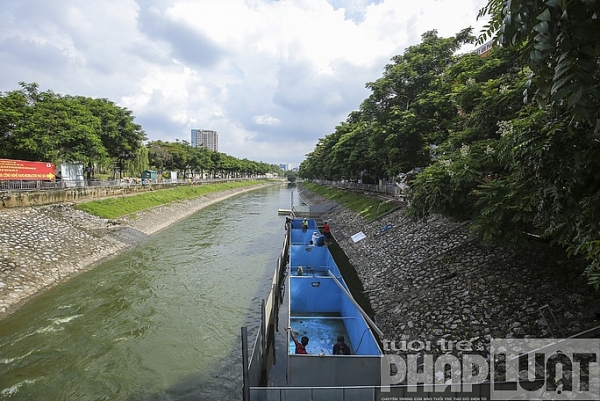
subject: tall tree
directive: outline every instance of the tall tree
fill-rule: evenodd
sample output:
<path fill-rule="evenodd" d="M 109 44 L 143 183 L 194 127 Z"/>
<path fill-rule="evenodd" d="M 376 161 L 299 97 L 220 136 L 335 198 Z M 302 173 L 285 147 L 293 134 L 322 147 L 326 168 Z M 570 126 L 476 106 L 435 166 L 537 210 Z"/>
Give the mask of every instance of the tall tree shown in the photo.
<path fill-rule="evenodd" d="M 600 35 L 599 0 L 550 1 L 532 0 L 490 0 L 480 14 L 492 16 L 486 36 L 494 36 L 499 45 L 519 50 L 531 70 L 527 94 L 525 101 L 539 108 L 539 112 L 513 123 L 514 128 L 507 137 L 511 142 L 508 148 L 513 160 L 513 187 L 527 192 L 531 201 L 533 220 L 545 237 L 568 248 L 569 252 L 586 256 L 590 262 L 588 271 L 589 282 L 599 288 L 600 284 L 600 178 Z M 488 212 L 493 213 L 495 208 L 487 203 Z"/>
<path fill-rule="evenodd" d="M 382 78 L 367 84 L 373 93 L 362 103 L 361 108 L 376 124 L 373 133 L 373 147 L 377 149 L 383 162 L 382 169 L 390 176 L 428 163 L 428 144 L 440 144 L 448 136 L 450 123 L 457 113 L 456 107 L 444 93 L 448 91 L 445 70 L 459 59 L 454 53 L 464 44 L 476 41 L 469 27 L 451 38 L 440 38 L 435 30 L 423 33 L 421 44 L 409 47 L 403 54 L 392 58 L 393 63 L 387 65 Z"/>
<path fill-rule="evenodd" d="M 134 117 L 130 111 L 124 108 L 118 106 L 113 102 L 106 99 L 96 99 L 81 97 L 75 98 L 84 105 L 99 119 L 101 126 L 99 132 L 99 136 L 106 150 L 108 156 L 121 162 L 132 160 L 136 157 L 138 151 L 143 145 L 146 135 L 141 126 L 134 122 Z"/>
<path fill-rule="evenodd" d="M 362 103 L 358 112 L 351 113 L 346 123 L 339 126 L 336 130 L 317 145 L 318 150 L 308 155 L 308 162 L 302 165 L 300 173 L 303 177 L 316 173 L 315 168 L 318 164 L 319 177 L 332 178 L 355 175 L 357 170 L 365 180 L 370 179 L 374 181 L 385 176 L 392 178 L 398 174 L 429 163 L 429 145 L 442 143 L 447 137 L 453 120 L 457 115 L 456 105 L 447 95 L 449 83 L 445 75 L 446 69 L 457 62 L 456 52 L 463 44 L 475 41 L 469 28 L 450 38 L 440 38 L 435 30 L 422 34 L 422 43 L 408 48 L 403 55 L 394 56 L 391 63 L 385 67 L 383 77 L 365 85 L 373 92 Z M 318 161 L 312 159 L 318 157 Z"/>
<path fill-rule="evenodd" d="M 91 112 L 74 98 L 69 96 L 61 96 L 51 91 L 39 92 L 36 84 L 27 84 L 21 83 L 23 90 L 11 92 L 2 97 L 4 122 L 3 133 L 5 141 L 3 148 L 6 157 L 53 162 L 71 161 L 86 162 L 106 155 L 106 151 L 98 136 L 100 129 L 100 122 Z"/>
<path fill-rule="evenodd" d="M 105 99 L 95 99 L 78 96 L 63 96 L 50 91 L 40 92 L 37 83 L 28 84 L 21 82 L 21 90 L 9 92 L 0 97 L 0 149 L 0 153 L 3 157 L 56 162 L 81 162 L 87 164 L 105 163 L 109 160 L 118 161 L 122 165 L 124 161 L 134 159 L 141 147 L 145 135 L 141 127 L 133 122 L 133 117 L 130 112 Z"/>
<path fill-rule="evenodd" d="M 159 140 L 157 141 L 152 141 L 147 144 L 148 151 L 149 165 L 152 166 L 160 172 L 164 170 L 169 168 L 172 164 L 173 155 L 169 151 L 165 142 Z"/>
<path fill-rule="evenodd" d="M 446 71 L 446 76 L 451 84 L 451 91 L 448 95 L 458 108 L 460 112 L 450 125 L 450 134 L 437 150 L 440 160 L 426 169 L 411 182 L 412 200 L 409 210 L 415 217 L 426 218 L 432 213 L 440 213 L 462 219 L 477 219 L 481 211 L 476 205 L 476 201 L 480 202 L 481 186 L 486 185 L 491 177 L 505 176 L 512 169 L 508 160 L 501 163 L 498 156 L 503 135 L 500 131 L 498 124 L 512 126 L 512 120 L 522 112 L 522 92 L 525 87 L 526 77 L 521 73 L 515 52 L 505 51 L 496 51 L 484 59 L 476 55 L 465 55 Z M 491 228 L 494 224 L 487 224 Z"/>

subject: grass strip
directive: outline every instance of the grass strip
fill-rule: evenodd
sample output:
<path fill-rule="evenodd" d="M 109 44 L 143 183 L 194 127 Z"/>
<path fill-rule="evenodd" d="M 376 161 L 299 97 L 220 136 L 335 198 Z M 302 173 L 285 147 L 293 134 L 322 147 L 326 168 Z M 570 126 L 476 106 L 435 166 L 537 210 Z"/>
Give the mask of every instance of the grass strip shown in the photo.
<path fill-rule="evenodd" d="M 366 219 L 373 220 L 391 210 L 395 209 L 399 206 L 397 201 L 389 200 L 383 200 L 365 196 L 350 191 L 338 189 L 310 182 L 303 182 L 302 185 L 307 189 L 323 197 L 331 200 L 347 208 L 352 210 Z"/>
<path fill-rule="evenodd" d="M 254 181 L 227 182 L 208 184 L 179 186 L 172 188 L 146 192 L 137 195 L 123 196 L 118 196 L 111 198 L 81 203 L 76 206 L 76 208 L 97 216 L 110 219 L 118 218 L 161 205 L 198 197 L 211 193 L 242 187 L 252 186 L 261 183 L 265 181 L 252 180 Z"/>

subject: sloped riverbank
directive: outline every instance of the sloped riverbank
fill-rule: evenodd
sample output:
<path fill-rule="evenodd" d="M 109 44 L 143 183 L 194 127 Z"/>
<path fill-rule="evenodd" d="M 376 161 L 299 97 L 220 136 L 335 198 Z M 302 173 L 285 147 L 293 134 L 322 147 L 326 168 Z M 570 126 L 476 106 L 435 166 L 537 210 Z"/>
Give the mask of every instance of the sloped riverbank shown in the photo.
<path fill-rule="evenodd" d="M 60 283 L 80 272 L 95 266 L 100 262 L 142 241 L 148 236 L 182 219 L 211 204 L 246 191 L 261 188 L 267 184 L 212 193 L 193 199 L 164 205 L 137 213 L 133 216 L 113 220 L 103 219 L 75 209 L 73 203 L 63 203 L 45 206 L 8 209 L 0 209 L 0 319 L 15 310 L 29 299 L 42 291 Z"/>
<path fill-rule="evenodd" d="M 564 252 L 534 241 L 528 249 L 514 250 L 501 246 L 485 247 L 470 236 L 466 224 L 435 216 L 425 223 L 418 223 L 406 218 L 403 207 L 373 221 L 369 221 L 341 206 L 336 206 L 324 217 L 328 222 L 336 239 L 356 269 L 374 310 L 376 322 L 389 341 L 394 341 L 398 348 L 403 341 L 419 341 L 431 344 L 432 351 L 443 352 L 439 347 L 440 341 L 470 341 L 475 350 L 486 351 L 491 338 L 564 338 L 600 325 L 600 294 L 587 284 L 584 274 L 585 263 L 581 260 L 565 258 Z M 300 186 L 299 195 L 310 205 L 330 202 Z M 354 243 L 351 236 L 361 231 L 367 236 L 364 240 Z M 393 227 L 382 233 L 381 229 L 389 224 Z"/>

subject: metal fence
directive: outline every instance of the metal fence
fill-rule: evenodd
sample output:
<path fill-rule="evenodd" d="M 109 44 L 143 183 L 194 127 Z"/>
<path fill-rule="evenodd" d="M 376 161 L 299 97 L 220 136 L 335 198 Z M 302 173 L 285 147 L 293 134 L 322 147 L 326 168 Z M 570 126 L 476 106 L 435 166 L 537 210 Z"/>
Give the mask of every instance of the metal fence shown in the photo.
<path fill-rule="evenodd" d="M 346 181 L 313 180 L 314 182 L 323 185 L 334 187 L 340 189 L 345 189 L 369 192 L 374 193 L 378 193 L 394 197 L 403 198 L 405 194 L 405 186 L 401 184 L 397 183 L 384 182 L 384 183 L 378 185 L 374 184 L 365 184 L 356 182 Z"/>
<path fill-rule="evenodd" d="M 157 180 L 144 180 L 137 178 L 129 178 L 105 180 L 93 179 L 46 181 L 27 181 L 23 180 L 19 181 L 6 181 L 0 180 L 0 191 L 28 191 L 51 190 L 57 190 L 71 188 L 94 187 L 118 187 L 141 186 L 156 184 L 161 184 L 165 185 L 174 184 L 207 183 L 233 181 L 252 180 L 263 177 L 250 177 L 246 178 L 235 178 L 193 179 L 183 179 L 171 180 L 167 179 Z"/>
<path fill-rule="evenodd" d="M 492 398 L 492 392 L 513 391 L 518 387 L 516 382 L 486 382 L 467 385 L 457 385 L 463 391 L 453 391 L 452 385 L 442 384 L 399 385 L 383 386 L 375 386 L 321 387 L 317 388 L 301 387 L 263 387 L 250 389 L 250 401 L 303 401 L 307 400 L 318 401 L 371 401 L 392 400 L 421 401 L 425 400 L 482 401 L 499 398 Z M 542 379 L 526 382 L 532 386 L 537 385 L 541 387 L 544 383 Z"/>

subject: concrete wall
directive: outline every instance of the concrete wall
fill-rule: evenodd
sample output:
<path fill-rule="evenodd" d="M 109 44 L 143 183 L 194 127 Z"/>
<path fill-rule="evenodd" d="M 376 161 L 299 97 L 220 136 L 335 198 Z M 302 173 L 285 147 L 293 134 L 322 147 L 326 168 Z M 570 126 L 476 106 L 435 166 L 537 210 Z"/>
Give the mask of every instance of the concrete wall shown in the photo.
<path fill-rule="evenodd" d="M 11 208 L 20 207 L 37 206 L 58 203 L 97 199 L 106 197 L 123 196 L 155 190 L 162 189 L 174 188 L 175 184 L 170 184 L 134 185 L 129 185 L 105 187 L 100 186 L 68 188 L 56 190 L 30 191 L 8 192 L 0 193 L 0 208 Z M 203 185 L 201 184 L 180 184 L 183 185 Z"/>

